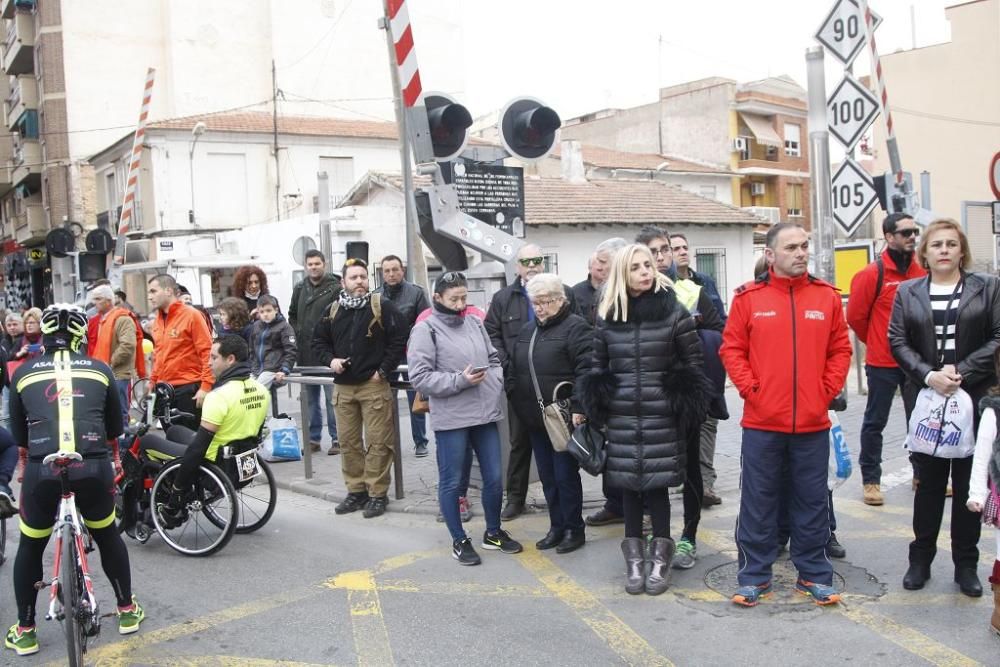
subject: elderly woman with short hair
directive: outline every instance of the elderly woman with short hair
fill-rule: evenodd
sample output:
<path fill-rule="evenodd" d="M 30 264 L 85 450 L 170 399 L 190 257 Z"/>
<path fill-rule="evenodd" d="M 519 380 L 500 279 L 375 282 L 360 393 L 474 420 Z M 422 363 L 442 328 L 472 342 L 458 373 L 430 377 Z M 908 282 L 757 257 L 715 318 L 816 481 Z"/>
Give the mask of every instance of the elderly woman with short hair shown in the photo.
<path fill-rule="evenodd" d="M 525 288 L 531 307 L 528 321 L 519 331 L 506 380 L 512 404 L 519 418 L 526 425 L 549 512 L 550 528 L 545 537 L 535 544 L 541 550 L 555 548 L 557 553 L 569 553 L 585 543 L 584 524 L 582 513 L 582 487 L 578 463 L 568 451 L 555 451 L 545 428 L 532 374 L 533 368 L 542 401 L 547 405 L 552 402 L 555 390 L 562 385 L 557 398 L 570 398 L 574 423 L 583 422 L 582 410 L 573 394 L 573 387 L 589 370 L 592 353 L 592 328 L 584 318 L 572 312 L 560 278 L 552 273 L 541 273 L 529 280 Z"/>

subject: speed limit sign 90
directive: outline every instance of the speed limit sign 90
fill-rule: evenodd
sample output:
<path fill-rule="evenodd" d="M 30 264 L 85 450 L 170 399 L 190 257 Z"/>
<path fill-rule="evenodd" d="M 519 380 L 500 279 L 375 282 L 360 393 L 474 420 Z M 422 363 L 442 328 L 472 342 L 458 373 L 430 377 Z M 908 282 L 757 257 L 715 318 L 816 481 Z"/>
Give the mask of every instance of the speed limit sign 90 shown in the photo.
<path fill-rule="evenodd" d="M 836 57 L 846 65 L 850 65 L 864 45 L 865 37 L 865 20 L 857 0 L 836 0 L 832 9 L 815 35 L 816 39 L 822 44 Z M 873 30 L 878 27 L 882 18 L 872 11 Z"/>

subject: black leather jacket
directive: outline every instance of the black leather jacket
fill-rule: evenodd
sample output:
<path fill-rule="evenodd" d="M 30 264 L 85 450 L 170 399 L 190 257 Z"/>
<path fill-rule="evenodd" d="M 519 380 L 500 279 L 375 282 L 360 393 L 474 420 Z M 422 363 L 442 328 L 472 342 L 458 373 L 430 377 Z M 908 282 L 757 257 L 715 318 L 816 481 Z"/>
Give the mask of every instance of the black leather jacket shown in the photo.
<path fill-rule="evenodd" d="M 956 370 L 962 377 L 962 388 L 968 392 L 976 406 L 989 387 L 996 383 L 994 356 L 1000 344 L 1000 279 L 991 275 L 963 272 L 963 286 L 958 305 L 958 318 L 956 326 Z M 925 387 L 924 379 L 929 372 L 938 369 L 937 356 L 938 341 L 935 334 L 929 295 L 930 276 L 902 282 L 896 293 L 888 334 L 892 354 L 910 382 L 917 387 Z"/>

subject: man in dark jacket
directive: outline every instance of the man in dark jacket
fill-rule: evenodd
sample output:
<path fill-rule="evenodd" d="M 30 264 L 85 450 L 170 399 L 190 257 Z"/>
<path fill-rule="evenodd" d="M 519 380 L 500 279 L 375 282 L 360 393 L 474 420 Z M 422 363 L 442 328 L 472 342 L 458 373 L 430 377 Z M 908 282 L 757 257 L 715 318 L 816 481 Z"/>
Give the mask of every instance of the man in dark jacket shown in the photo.
<path fill-rule="evenodd" d="M 484 324 L 506 372 L 521 327 L 535 316 L 525 292 L 525 283 L 544 270 L 544 258 L 541 247 L 534 244 L 526 244 L 517 252 L 516 267 L 518 276 L 513 283 L 493 295 Z M 506 484 L 507 500 L 501 515 L 502 520 L 510 520 L 523 513 L 528 488 L 532 450 L 527 433 L 512 407 L 508 404 L 508 419 L 510 435 L 510 451 Z M 565 286 L 571 312 L 578 313 L 575 297 L 571 289 Z"/>
<path fill-rule="evenodd" d="M 378 291 L 382 294 L 384 301 L 390 301 L 399 309 L 408 337 L 418 315 L 431 306 L 421 286 L 406 281 L 402 261 L 397 255 L 386 255 L 381 262 L 381 267 L 384 283 Z M 413 414 L 412 407 L 417 392 L 410 390 L 406 392 L 410 411 L 410 427 L 415 447 L 414 451 L 415 457 L 424 457 L 428 455 L 426 429 L 426 416 L 422 414 Z"/>
<path fill-rule="evenodd" d="M 338 275 L 326 273 L 325 255 L 317 249 L 306 251 L 305 259 L 306 277 L 294 287 L 288 314 L 288 318 L 298 341 L 298 365 L 303 366 L 321 365 L 313 352 L 311 342 L 315 326 L 328 312 L 331 304 L 337 297 L 341 287 Z M 340 452 L 335 414 L 332 405 L 333 386 L 324 385 L 321 392 L 320 385 L 306 385 L 302 389 L 307 392 L 310 411 L 308 417 L 311 450 L 315 452 L 320 450 L 322 436 L 323 414 L 320 396 L 324 394 L 331 446 L 327 454 L 334 455 Z"/>
<path fill-rule="evenodd" d="M 394 450 L 393 412 L 395 407 L 389 381 L 404 354 L 408 332 L 399 310 L 379 294 L 369 294 L 368 266 L 362 259 L 348 259 L 344 267 L 344 288 L 329 314 L 317 324 L 313 335 L 312 348 L 318 362 L 333 369 L 335 385 L 333 401 L 340 429 L 342 453 L 342 470 L 349 495 L 334 509 L 338 515 L 353 512 L 364 507 L 364 518 L 378 517 L 385 512 Z"/>
<path fill-rule="evenodd" d="M 798 225 L 780 222 L 767 232 L 765 254 L 771 270 L 736 291 L 719 354 L 744 403 L 742 447 L 741 500 L 736 535 L 739 554 L 738 589 L 732 599 L 735 604 L 754 606 L 771 591 L 772 566 L 778 552 L 778 507 L 783 489 L 789 498 L 792 561 L 799 574 L 796 588 L 822 605 L 838 603 L 841 597 L 833 586 L 833 569 L 825 551 L 831 533 L 827 482 L 830 445 L 828 403 L 841 392 L 850 366 L 851 348 L 839 293 L 836 288 L 807 274 L 809 235 Z"/>
<path fill-rule="evenodd" d="M 580 314 L 586 319 L 592 327 L 595 323 L 597 306 L 601 287 L 607 279 L 610 263 L 618 249 L 628 244 L 626 240 L 618 237 L 608 239 L 597 246 L 589 261 L 587 279 L 576 284 L 572 288 Z"/>
<path fill-rule="evenodd" d="M 687 239 L 684 234 L 674 233 L 670 235 L 671 252 L 673 257 L 673 263 L 678 279 L 690 280 L 701 287 L 710 299 L 716 310 L 724 322 L 726 316 L 726 309 L 715 282 L 708 274 L 698 272 L 690 266 L 690 251 Z"/>

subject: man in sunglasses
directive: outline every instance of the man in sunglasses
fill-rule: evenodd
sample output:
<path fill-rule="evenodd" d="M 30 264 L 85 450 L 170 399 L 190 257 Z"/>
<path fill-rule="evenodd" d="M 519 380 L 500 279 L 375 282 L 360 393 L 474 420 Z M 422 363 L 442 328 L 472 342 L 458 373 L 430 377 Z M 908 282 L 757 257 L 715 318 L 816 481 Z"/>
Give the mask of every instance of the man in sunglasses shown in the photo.
<path fill-rule="evenodd" d="M 905 378 L 889 349 L 887 331 L 897 288 L 901 282 L 924 276 L 926 272 L 914 258 L 914 251 L 918 241 L 919 229 L 913 219 L 907 214 L 895 213 L 886 217 L 882 225 L 886 246 L 879 257 L 856 274 L 852 280 L 847 308 L 847 323 L 857 336 L 867 347 L 865 365 L 868 387 L 867 402 L 862 424 L 859 461 L 862 477 L 864 503 L 873 506 L 881 506 L 884 501 L 880 486 L 883 437 L 882 432 L 886 426 L 897 386 L 902 393 Z"/>
<path fill-rule="evenodd" d="M 544 271 L 544 256 L 541 248 L 534 244 L 527 244 L 518 251 L 516 262 L 517 277 L 512 284 L 494 294 L 484 323 L 506 374 L 521 327 L 535 316 L 525 292 L 525 284 L 534 276 Z M 517 418 L 513 409 L 508 405 L 508 413 L 511 448 L 506 481 L 507 499 L 501 514 L 502 520 L 510 520 L 523 513 L 527 494 L 532 451 L 527 431 Z M 572 289 L 564 285 L 564 290 L 570 305 L 570 312 L 580 314 Z"/>

